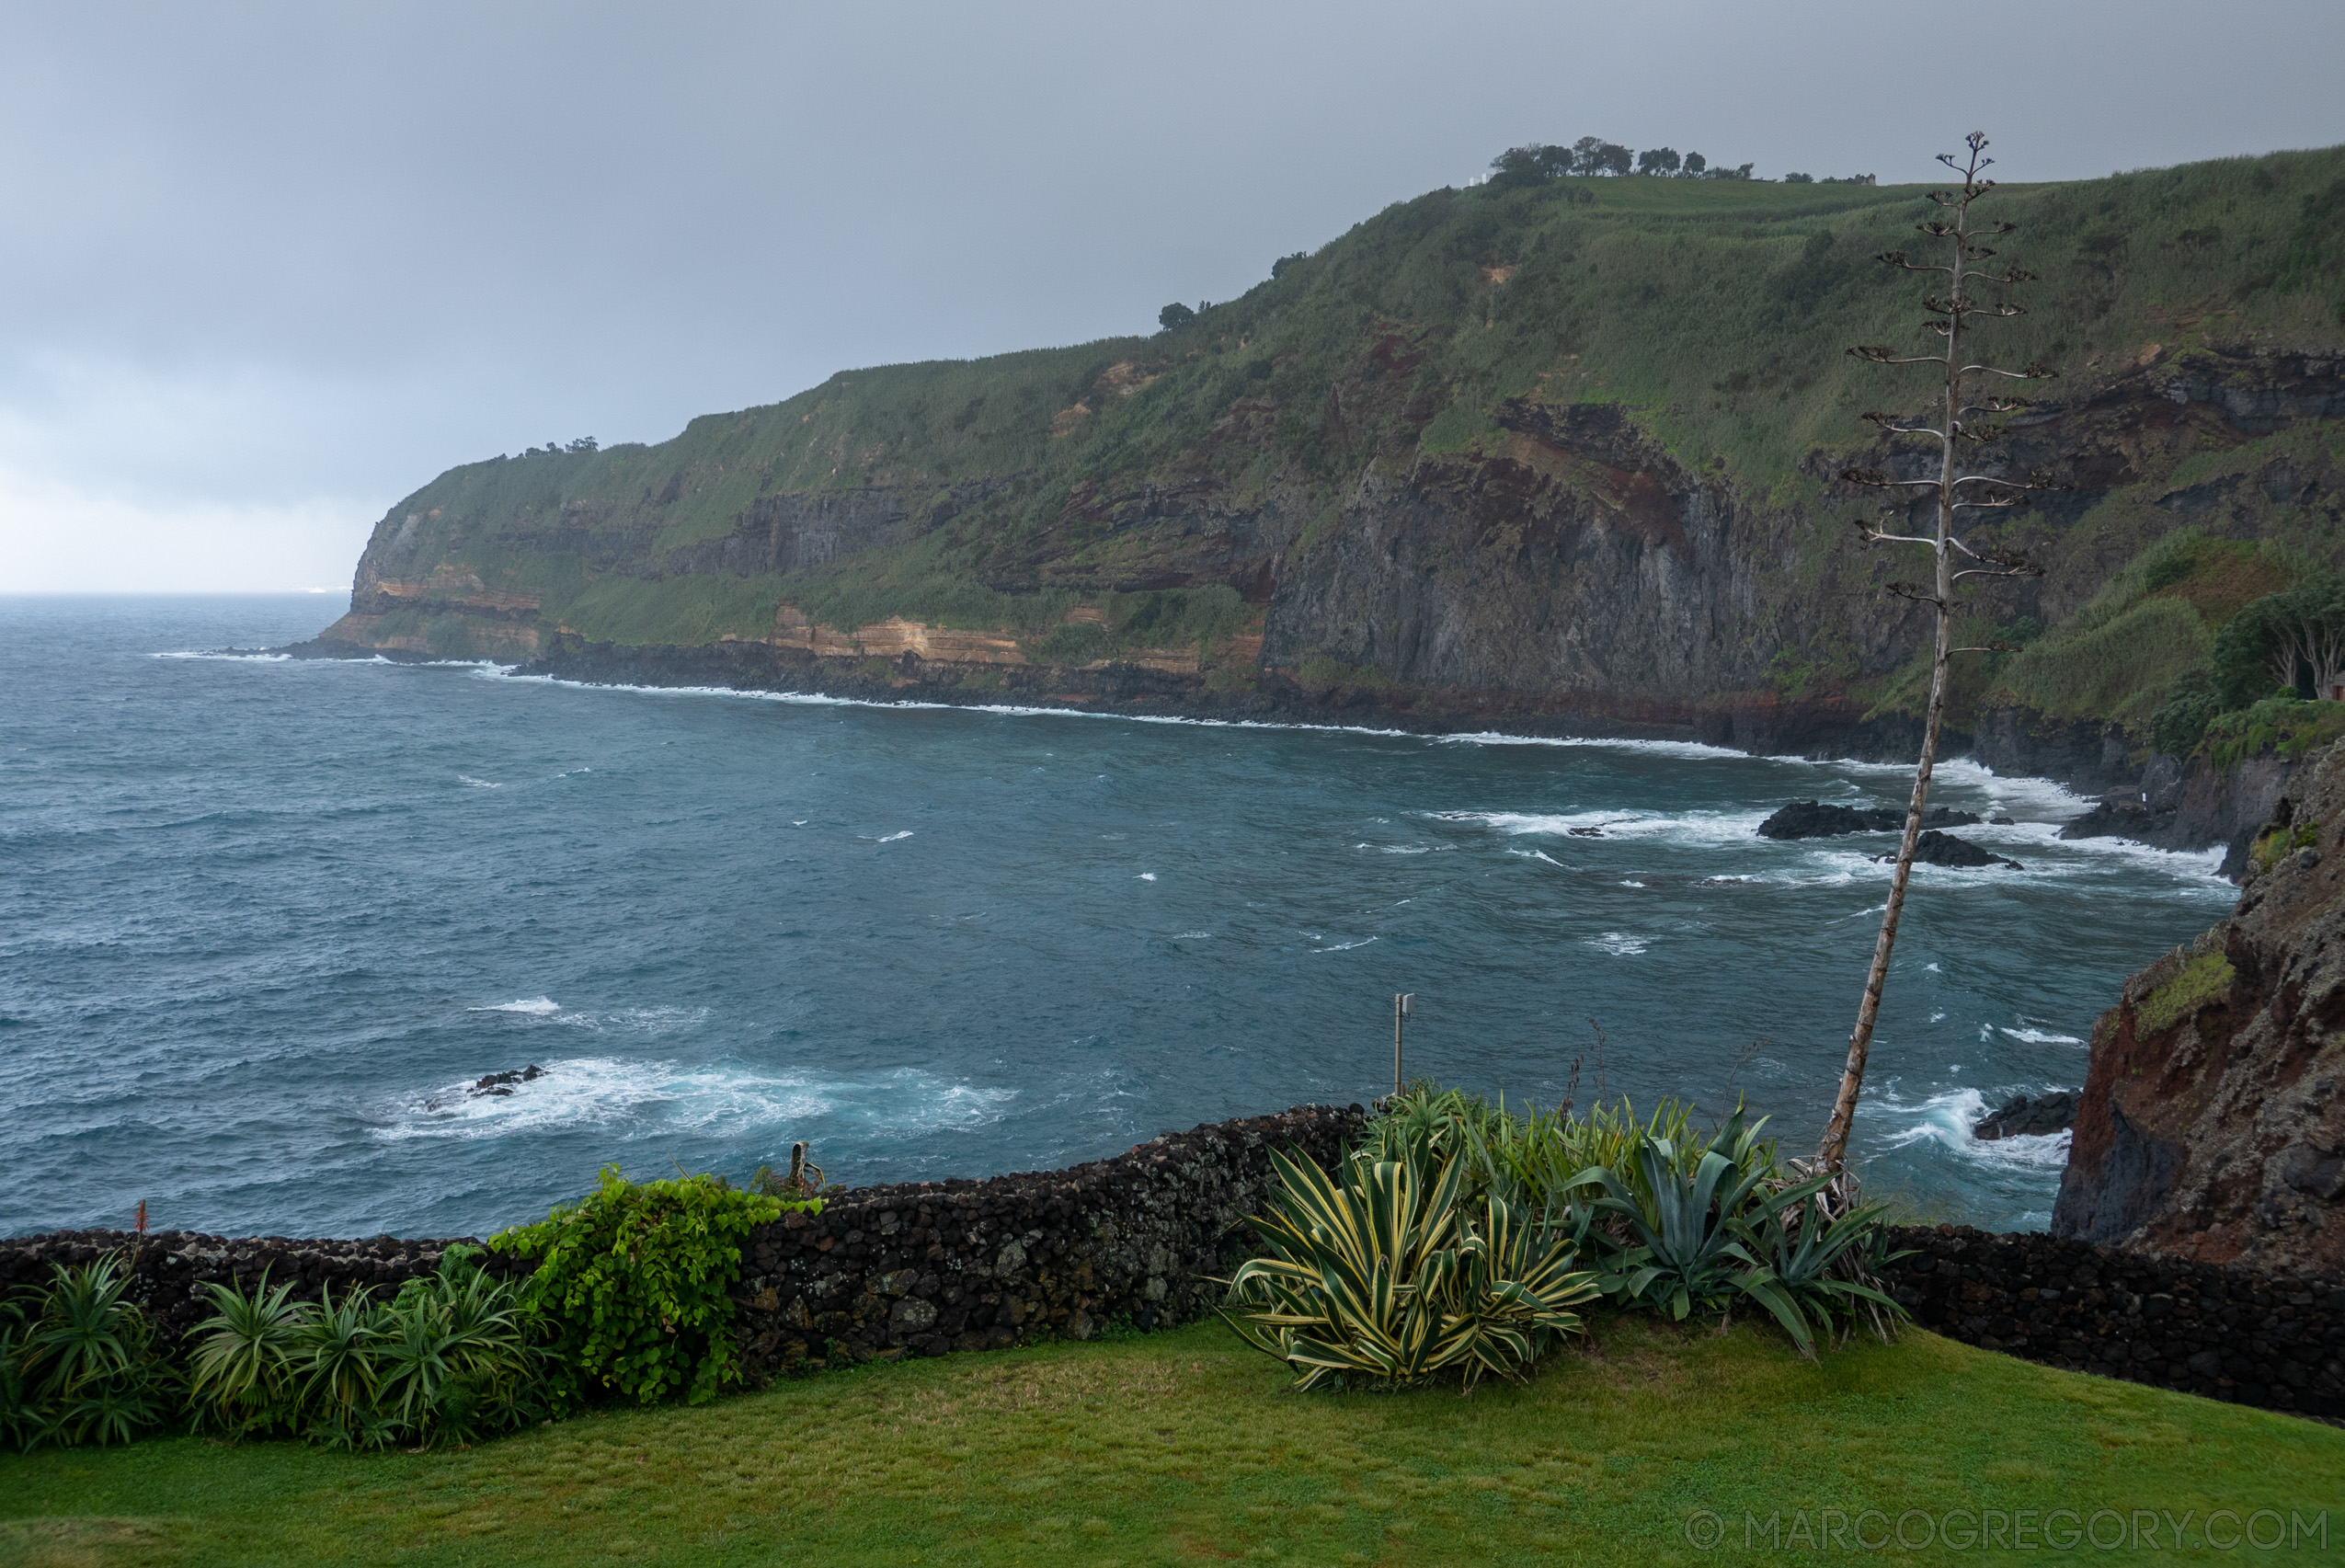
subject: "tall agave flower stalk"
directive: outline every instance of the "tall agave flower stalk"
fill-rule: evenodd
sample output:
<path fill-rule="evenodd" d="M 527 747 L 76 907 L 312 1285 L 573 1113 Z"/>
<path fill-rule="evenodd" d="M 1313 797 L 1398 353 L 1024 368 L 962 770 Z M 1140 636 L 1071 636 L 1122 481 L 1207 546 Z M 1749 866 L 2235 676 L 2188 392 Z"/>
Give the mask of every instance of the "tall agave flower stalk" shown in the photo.
<path fill-rule="evenodd" d="M 2037 276 L 2010 266 L 1998 272 L 1984 265 L 1996 254 L 1985 241 L 2012 231 L 2013 223 L 1974 221 L 1971 208 L 1996 187 L 1985 177 L 1986 136 L 1974 131 L 1966 140 L 1967 159 L 1941 154 L 1939 160 L 1962 177 L 1959 189 L 1930 193 L 1941 214 L 1917 227 L 1939 245 L 1939 262 L 1916 261 L 1905 251 L 1887 252 L 1879 259 L 1900 269 L 1943 274 L 1946 292 L 1925 297 L 1928 331 L 1941 339 L 1941 351 L 1908 356 L 1883 346 L 1859 346 L 1848 352 L 1873 364 L 1927 366 L 1942 378 L 1935 420 L 1875 412 L 1864 416 L 1886 435 L 1935 441 L 1935 475 L 1904 479 L 1877 469 L 1846 469 L 1844 480 L 1899 495 L 1900 508 L 1886 517 L 1855 523 L 1866 545 L 1898 544 L 1927 552 L 1933 569 L 1928 582 L 1892 582 L 1887 591 L 1934 609 L 1934 655 L 1921 750 L 1887 900 L 1838 1092 L 1819 1154 L 1826 1171 L 1841 1170 L 1912 872 L 1943 721 L 1951 658 L 1956 652 L 2008 651 L 2008 643 L 1958 648 L 1953 642 L 1958 587 L 1965 578 L 2041 576 L 2041 568 L 2018 555 L 1962 534 L 1981 517 L 2029 503 L 2031 492 L 2055 487 L 2042 481 L 1963 471 L 1963 452 L 2002 435 L 1997 418 L 2030 406 L 2025 399 L 1978 390 L 1981 384 L 2043 379 L 2054 373 L 2037 363 L 2012 371 L 1973 360 L 1968 337 L 1973 324 L 2024 315 L 2008 290 Z M 1927 533 L 1911 533 L 1905 509 L 1918 499 L 1932 503 L 1934 527 Z"/>

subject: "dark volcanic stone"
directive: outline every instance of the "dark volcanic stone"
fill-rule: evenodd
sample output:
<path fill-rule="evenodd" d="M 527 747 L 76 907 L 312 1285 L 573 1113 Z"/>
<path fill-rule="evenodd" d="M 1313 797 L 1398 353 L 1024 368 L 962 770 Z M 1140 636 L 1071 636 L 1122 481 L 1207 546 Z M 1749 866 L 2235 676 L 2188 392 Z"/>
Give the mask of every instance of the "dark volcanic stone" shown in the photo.
<path fill-rule="evenodd" d="M 1811 801 L 1790 803 L 1764 821 L 1756 830 L 1760 836 L 1780 840 L 1795 840 L 1839 835 L 1855 832 L 1901 830 L 1907 816 L 1904 808 L 1856 808 Z M 1982 819 L 1974 814 L 1940 807 L 1925 813 L 1925 828 L 1939 828 L 1976 824 Z"/>
<path fill-rule="evenodd" d="M 2112 797 L 2102 800 L 2089 811 L 2064 826 L 2058 836 L 2065 841 L 2113 837 L 2147 841 L 2173 814 L 2154 812 L 2137 797 L 2124 798 Z"/>
<path fill-rule="evenodd" d="M 1972 842 L 1935 830 L 1920 834 L 1916 846 L 1916 863 L 1946 867 L 1965 868 L 2002 865 L 2016 869 L 2024 869 L 2020 863 L 1994 853 Z M 1882 861 L 1894 860 L 1893 854 L 1873 857 Z"/>
<path fill-rule="evenodd" d="M 2069 1128 L 2075 1121 L 2077 1099 L 2075 1092 L 2056 1092 L 2038 1097 L 2017 1096 L 1975 1124 L 1973 1136 L 1985 1141 L 2011 1136 L 2043 1136 Z"/>
<path fill-rule="evenodd" d="M 499 1096 L 511 1094 L 513 1084 L 530 1082 L 544 1075 L 544 1070 L 533 1064 L 524 1069 L 487 1074 L 475 1083 L 468 1092 L 473 1096 L 491 1095 Z"/>

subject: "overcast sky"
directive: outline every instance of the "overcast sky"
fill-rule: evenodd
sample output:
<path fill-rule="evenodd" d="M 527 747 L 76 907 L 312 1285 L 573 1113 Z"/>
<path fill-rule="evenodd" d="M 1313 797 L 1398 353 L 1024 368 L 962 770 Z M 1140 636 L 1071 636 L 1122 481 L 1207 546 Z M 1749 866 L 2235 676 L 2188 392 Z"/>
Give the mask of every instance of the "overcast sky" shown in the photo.
<path fill-rule="evenodd" d="M 1594 135 L 1784 170 L 1921 180 L 1965 130 L 1987 128 L 2011 179 L 2053 178 L 2345 140 L 2345 3 L 2314 0 L 1732 3 L 999 5 L 581 4 L 0 4 L 0 590 L 345 588 L 372 521 L 445 466 L 558 439 L 664 440 L 695 414 L 777 400 L 850 366 L 1007 350 L 1152 329 L 1161 304 L 1240 293 L 1281 253 L 1315 247 L 1391 201 L 1473 177 L 1505 145 Z"/>

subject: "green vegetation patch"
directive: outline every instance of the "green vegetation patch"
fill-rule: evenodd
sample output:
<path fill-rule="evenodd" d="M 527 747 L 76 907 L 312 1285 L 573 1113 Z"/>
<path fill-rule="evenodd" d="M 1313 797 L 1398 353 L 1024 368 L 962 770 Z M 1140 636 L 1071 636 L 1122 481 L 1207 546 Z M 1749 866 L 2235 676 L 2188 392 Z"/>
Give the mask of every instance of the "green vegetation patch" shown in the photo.
<path fill-rule="evenodd" d="M 2193 959 L 2172 979 L 2152 991 L 2135 1009 L 2136 1035 L 2160 1033 L 2217 1001 L 2227 990 L 2235 977 L 2235 968 L 2221 953 L 2209 953 Z"/>
<path fill-rule="evenodd" d="M 704 1174 L 641 1184 L 628 1182 L 614 1165 L 603 1168 L 597 1190 L 573 1204 L 555 1207 L 546 1221 L 501 1232 L 491 1246 L 537 1263 L 522 1288 L 523 1302 L 544 1315 L 552 1332 L 549 1376 L 556 1402 L 573 1409 L 608 1393 L 648 1404 L 679 1392 L 696 1403 L 734 1380 L 733 1304 L 729 1292 L 740 1273 L 742 1243 L 753 1228 L 781 1217 L 784 1199 L 735 1190 L 719 1178 Z"/>
<path fill-rule="evenodd" d="M 729 634 L 739 638 L 763 638 L 771 634 L 784 591 L 780 578 L 772 575 L 738 577 L 728 574 L 707 574 L 648 580 L 611 574 L 584 583 L 574 595 L 557 602 L 549 598 L 543 610 L 547 619 L 567 626 L 592 640 L 634 645 L 689 645 L 715 641 Z"/>
<path fill-rule="evenodd" d="M 2053 717 L 2103 715 L 2143 721 L 2177 677 L 2205 663 L 2213 638 L 2200 612 L 2181 598 L 2154 595 L 2105 620 L 2086 620 L 2030 646 L 1999 670 L 2001 682 L 2025 704 Z"/>
<path fill-rule="evenodd" d="M 2290 830 L 2285 828 L 2273 828 L 2258 839 L 2250 853 L 2259 869 L 2268 874 L 2282 857 L 2294 851 L 2316 846 L 2318 841 L 2318 830 L 2316 824 L 2305 823 Z"/>
<path fill-rule="evenodd" d="M 2225 769 L 2270 750 L 2293 758 L 2345 736 L 2345 703 L 2276 697 L 2261 701 L 2244 710 L 2219 715 L 2206 725 L 2205 744 L 2215 766 Z"/>
<path fill-rule="evenodd" d="M 1588 1347 L 1556 1357 L 1531 1387 L 1291 1395 L 1287 1372 L 1214 1324 L 1118 1342 L 1062 1345 L 833 1373 L 708 1405 L 611 1410 L 463 1451 L 353 1457 L 276 1442 L 231 1448 L 191 1438 L 10 1459 L 0 1506 L 0 1558 L 45 1563 L 234 1565 L 532 1563 L 725 1565 L 1117 1564 L 1131 1568 L 1216 1562 L 1390 1564 L 1783 1562 L 1763 1523 L 1821 1512 L 2077 1509 L 2315 1513 L 2328 1507 L 2333 1541 L 2345 1433 L 2301 1419 L 2038 1367 L 1916 1332 L 1891 1347 L 1863 1339 L 1819 1364 L 1802 1361 L 1778 1333 L 1598 1318 Z M 1699 1510 L 1728 1527 L 1714 1550 L 1692 1550 L 1686 1527 Z"/>

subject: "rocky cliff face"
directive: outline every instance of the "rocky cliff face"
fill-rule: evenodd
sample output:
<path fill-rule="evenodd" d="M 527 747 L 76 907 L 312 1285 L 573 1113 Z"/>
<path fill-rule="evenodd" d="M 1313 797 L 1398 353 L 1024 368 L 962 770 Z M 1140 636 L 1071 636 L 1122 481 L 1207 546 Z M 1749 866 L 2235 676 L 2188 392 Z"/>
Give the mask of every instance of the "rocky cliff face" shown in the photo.
<path fill-rule="evenodd" d="M 2345 747 L 2330 747 L 2288 782 L 2248 854 L 2247 883 L 2234 915 L 2129 979 L 2118 1005 L 2099 1019 L 2053 1227 L 2056 1234 L 2213 1262 L 2345 1276 Z"/>
<path fill-rule="evenodd" d="M 1891 567 L 1820 532 L 1813 507 L 1774 507 L 1723 476 L 1693 472 L 1618 406 L 1515 399 L 1496 410 L 1501 436 L 1470 453 L 1417 456 L 1396 474 L 1371 464 L 1316 525 L 1298 489 L 1273 485 L 1249 499 L 1217 483 L 1074 486 L 1053 526 L 1000 543 L 984 571 L 1002 589 L 1133 592 L 1227 587 L 1253 608 L 1254 631 L 1218 649 L 1127 647 L 1056 668 L 1097 673 L 1119 663 L 1180 670 L 1205 709 L 1241 683 L 1206 680 L 1217 666 L 1291 702 L 1401 715 L 1576 720 L 1806 754 L 1911 755 L 1919 727 L 1897 715 L 1872 718 L 1836 676 L 1787 685 L 1776 677 L 1821 638 L 1837 639 L 1848 674 L 1893 668 L 1915 653 L 1924 629 L 1919 611 L 1872 589 Z M 2345 364 L 2241 353 L 2183 382 L 2133 369 L 2071 407 L 2048 410 L 2006 456 L 2017 466 L 2040 462 L 2077 486 L 2034 520 L 2026 546 L 2065 562 L 2000 606 L 2012 614 L 2053 618 L 2085 599 L 2122 560 L 2075 527 L 2115 490 L 2171 468 L 2183 453 L 2237 446 L 2267 428 L 2345 408 Z M 498 561 L 520 559 L 661 587 L 786 576 L 939 537 L 1017 483 L 1006 477 L 937 491 L 908 485 L 749 497 L 726 533 L 673 544 L 653 488 L 632 508 L 570 504 L 501 527 Z M 360 562 L 349 613 L 323 634 L 319 648 L 527 657 L 570 631 L 512 565 L 471 566 L 440 508 L 387 516 Z M 2144 764 L 2138 743 L 2101 721 L 2042 721 L 2023 711 L 1988 711 L 1976 725 L 1981 760 L 2100 790 L 2134 783 Z M 786 601 L 760 622 L 704 640 L 763 641 L 851 661 L 899 657 L 947 628 L 900 616 L 857 625 L 822 625 Z M 1044 663 L 1005 626 L 939 664 Z M 2336 486 L 2282 463 L 2290 497 L 2337 509 Z M 2220 498 L 2176 491 L 2174 512 L 2213 516 Z M 1860 505 L 1836 479 L 1825 486 L 1824 507 Z M 1848 454 L 1818 450 L 1803 466 L 1825 472 Z M 898 689 L 928 683 L 917 663 L 899 672 Z M 2252 532 L 2259 518 L 2243 510 L 2230 525 Z M 575 633 L 572 650 L 605 640 Z"/>

